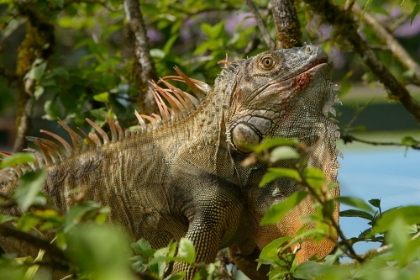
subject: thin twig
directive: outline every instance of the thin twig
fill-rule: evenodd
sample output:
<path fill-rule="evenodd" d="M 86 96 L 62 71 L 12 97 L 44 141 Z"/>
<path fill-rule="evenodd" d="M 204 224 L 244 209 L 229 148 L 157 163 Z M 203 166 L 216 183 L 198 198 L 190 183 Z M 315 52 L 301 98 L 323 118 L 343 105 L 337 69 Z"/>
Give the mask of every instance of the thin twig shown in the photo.
<path fill-rule="evenodd" d="M 396 142 L 383 142 L 364 140 L 356 137 L 352 135 L 346 134 L 348 133 L 343 133 L 340 137 L 344 142 L 344 144 L 355 142 L 358 142 L 376 146 L 396 146 L 403 147 L 401 146 L 408 147 L 409 147 L 416 150 L 420 150 L 420 145 L 414 145 L 408 146 L 404 144 Z"/>
<path fill-rule="evenodd" d="M 392 32 L 401 25 L 407 21 L 411 17 L 411 13 L 406 13 L 408 14 L 404 14 L 400 17 L 395 20 L 388 29 Z"/>
<path fill-rule="evenodd" d="M 371 258 L 374 256 L 382 255 L 383 254 L 388 252 L 393 248 L 392 244 L 388 244 L 378 248 L 370 250 L 365 254 L 364 253 L 363 258 L 368 259 L 366 258 Z M 413 241 L 420 237 L 420 231 L 419 231 L 409 240 L 412 241 Z"/>
<path fill-rule="evenodd" d="M 253 36 L 251 40 L 248 43 L 246 47 L 243 52 L 243 56 L 246 57 L 253 51 L 257 48 L 259 43 L 260 43 L 260 38 L 257 36 Z"/>
<path fill-rule="evenodd" d="M 362 20 L 369 26 L 375 35 L 384 45 L 388 47 L 393 56 L 403 65 L 409 70 L 413 72 L 415 78 L 420 81 L 420 66 L 410 55 L 406 50 L 384 26 L 374 17 L 368 12 L 365 12 Z M 360 17 L 362 13 L 362 7 L 356 3 L 355 3 L 352 10 L 356 15 Z"/>
<path fill-rule="evenodd" d="M 374 50 L 389 51 L 390 51 L 390 50 L 389 46 L 385 45 L 369 45 L 370 48 Z"/>
<path fill-rule="evenodd" d="M 254 17 L 259 28 L 266 43 L 270 50 L 275 50 L 275 44 L 271 37 L 270 37 L 269 33 L 264 24 L 259 13 L 252 0 L 246 0 L 246 3 Z"/>
<path fill-rule="evenodd" d="M 354 4 L 355 0 L 346 0 L 345 4 L 344 5 L 344 9 L 347 10 L 351 9 Z"/>
<path fill-rule="evenodd" d="M 301 183 L 308 189 L 310 194 L 320 203 L 324 213 L 331 223 L 332 227 L 336 230 L 337 234 L 341 239 L 341 242 L 345 247 L 343 251 L 350 257 L 361 263 L 365 262 L 364 261 L 363 257 L 359 256 L 355 251 L 351 244 L 344 234 L 336 220 L 334 218 L 334 214 L 329 211 L 329 207 L 326 205 L 324 200 L 318 194 L 309 184 L 306 180 L 302 171 L 298 169 L 297 170 L 299 173 L 301 179 Z M 335 243 L 338 245 L 341 247 L 339 243 Z"/>
<path fill-rule="evenodd" d="M 0 224 L 0 234 L 5 237 L 12 238 L 26 243 L 36 247 L 37 248 L 45 250 L 52 257 L 65 263 L 67 263 L 67 260 L 63 252 L 58 248 L 47 241 L 39 238 L 30 234 L 16 229 L 11 227 L 4 224 Z"/>

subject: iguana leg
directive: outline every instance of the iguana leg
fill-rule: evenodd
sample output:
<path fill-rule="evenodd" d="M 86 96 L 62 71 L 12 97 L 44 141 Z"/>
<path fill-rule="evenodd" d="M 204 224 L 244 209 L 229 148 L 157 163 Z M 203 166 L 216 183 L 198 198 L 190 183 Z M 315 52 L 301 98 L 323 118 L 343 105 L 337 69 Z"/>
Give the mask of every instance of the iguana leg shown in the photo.
<path fill-rule="evenodd" d="M 232 260 L 239 269 L 252 280 L 259 280 L 268 279 L 269 265 L 262 265 L 257 272 L 258 261 L 256 260 L 259 258 L 260 250 L 251 239 L 249 239 L 239 244 L 234 244 L 228 248 L 229 255 Z"/>
<path fill-rule="evenodd" d="M 198 207 L 199 213 L 190 218 L 191 224 L 185 237 L 193 243 L 196 253 L 195 263 L 209 263 L 214 261 L 218 251 L 223 243 L 232 238 L 238 226 L 242 210 L 241 204 L 236 201 L 220 194 L 217 200 L 214 199 L 206 203 L 206 205 Z M 192 279 L 193 275 L 199 270 L 195 267 L 192 267 L 188 264 L 180 262 L 176 262 L 174 265 L 174 273 L 181 271 L 188 271 L 184 279 Z"/>

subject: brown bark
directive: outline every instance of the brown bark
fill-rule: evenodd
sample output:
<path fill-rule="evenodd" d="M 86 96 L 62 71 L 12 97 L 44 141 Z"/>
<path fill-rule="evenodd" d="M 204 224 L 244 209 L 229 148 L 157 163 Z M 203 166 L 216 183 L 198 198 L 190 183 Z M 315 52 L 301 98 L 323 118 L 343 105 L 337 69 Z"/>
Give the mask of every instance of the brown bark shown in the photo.
<path fill-rule="evenodd" d="M 300 25 L 296 10 L 294 4 L 294 0 L 271 0 L 272 10 L 274 20 L 276 27 L 276 45 L 277 49 L 286 49 L 294 47 L 298 47 L 302 46 L 302 35 L 300 29 Z"/>
<path fill-rule="evenodd" d="M 23 3 L 19 8 L 19 13 L 28 19 L 27 24 L 27 28 L 25 38 L 18 50 L 17 67 L 15 77 L 16 77 L 18 93 L 18 114 L 16 120 L 16 138 L 12 152 L 18 152 L 25 148 L 27 143 L 26 137 L 30 133 L 32 109 L 33 111 L 35 81 L 29 78 L 24 80 L 25 75 L 31 68 L 34 61 L 38 58 L 40 58 L 46 61 L 52 54 L 52 47 L 54 44 L 54 26 L 49 20 L 48 16 L 40 14 L 32 3 Z"/>
<path fill-rule="evenodd" d="M 385 86 L 388 91 L 390 98 L 401 103 L 410 114 L 420 123 L 420 105 L 409 93 L 405 87 L 399 82 L 382 62 L 378 58 L 374 52 L 368 46 L 358 34 L 356 24 L 350 12 L 341 9 L 327 0 L 304 0 L 316 13 L 320 14 L 324 22 L 334 25 L 338 28 L 348 41 L 359 54 L 364 62 L 378 78 L 381 83 Z"/>
<path fill-rule="evenodd" d="M 139 94 L 137 100 L 138 107 L 140 112 L 149 114 L 158 110 L 152 94 L 149 88 L 149 80 L 157 80 L 157 76 L 153 61 L 150 55 L 150 49 L 146 31 L 138 0 L 124 0 L 124 6 L 127 19 L 127 24 L 129 32 L 129 37 L 132 43 L 134 56 L 135 57 L 134 64 L 135 79 L 139 89 Z"/>

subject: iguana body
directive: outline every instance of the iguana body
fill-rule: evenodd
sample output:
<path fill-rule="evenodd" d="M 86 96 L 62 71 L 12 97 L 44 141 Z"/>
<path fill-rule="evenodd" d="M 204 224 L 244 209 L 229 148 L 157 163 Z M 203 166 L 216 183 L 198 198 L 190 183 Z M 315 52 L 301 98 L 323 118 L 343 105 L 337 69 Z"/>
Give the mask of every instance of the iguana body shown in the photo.
<path fill-rule="evenodd" d="M 71 190 L 77 187 L 85 187 L 85 200 L 94 200 L 111 207 L 110 221 L 123 226 L 132 236 L 134 241 L 144 236 L 155 248 L 166 246 L 170 240 L 185 236 L 192 241 L 197 251 L 196 262 L 213 262 L 220 248 L 229 247 L 233 260 L 253 279 L 265 279 L 265 271 L 256 272 L 255 268 L 259 250 L 273 239 L 285 235 L 293 235 L 302 224 L 299 217 L 311 212 L 312 203 L 310 199 L 294 210 L 277 226 L 261 227 L 258 223 L 268 207 L 301 188 L 290 180 L 277 180 L 262 189 L 257 187 L 266 169 L 266 164 L 258 163 L 251 168 L 242 167 L 241 162 L 247 157 L 247 144 L 256 144 L 266 137 L 278 137 L 297 138 L 314 148 L 308 159 L 308 164 L 323 169 L 329 182 L 336 180 L 337 166 L 335 149 L 336 125 L 327 115 L 334 102 L 335 94 L 330 84 L 331 66 L 325 53 L 319 48 L 310 45 L 306 47 L 266 52 L 245 60 L 226 64 L 216 81 L 213 89 L 207 90 L 208 85 L 186 78 L 181 71 L 180 76 L 195 92 L 208 91 L 195 110 L 189 109 L 194 101 L 167 83 L 168 89 L 156 88 L 160 95 L 156 95 L 164 122 L 158 125 L 159 117 L 138 117 L 144 133 L 123 133 L 121 128 L 109 120 L 112 136 L 110 140 L 100 128 L 96 129 L 103 139 L 90 135 L 89 139 L 90 147 L 79 148 L 77 136 L 72 136 L 74 147 L 65 147 L 71 153 L 53 163 L 54 154 L 45 142 L 38 140 L 38 144 L 44 151 L 47 161 L 39 160 L 46 168 L 48 173 L 44 191 L 51 196 L 58 207 L 64 210 L 71 206 L 72 198 Z M 324 257 L 332 248 L 332 243 L 326 242 L 317 245 L 307 242 L 299 253 L 305 259 L 314 254 Z M 25 252 L 26 244 L 21 246 L 14 240 L 0 237 L 0 245 L 7 251 Z M 18 186 L 18 179 L 0 179 L 1 193 L 6 194 Z M 173 271 L 188 270 L 187 265 L 176 263 Z M 173 106 L 170 111 L 162 101 L 162 96 Z M 151 119 L 148 129 L 143 122 L 145 118 Z M 193 276 L 190 268 L 187 278 Z M 13 171 L 7 177 L 14 177 Z"/>

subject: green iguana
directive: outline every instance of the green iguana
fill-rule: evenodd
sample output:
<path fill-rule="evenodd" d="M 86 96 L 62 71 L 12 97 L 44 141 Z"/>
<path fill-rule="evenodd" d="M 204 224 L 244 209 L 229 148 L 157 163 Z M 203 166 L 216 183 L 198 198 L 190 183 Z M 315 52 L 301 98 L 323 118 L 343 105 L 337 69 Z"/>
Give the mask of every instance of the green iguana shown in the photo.
<path fill-rule="evenodd" d="M 166 77 L 158 82 L 166 88 L 151 82 L 161 115 L 144 116 L 136 113 L 141 131 L 134 133 L 123 129 L 109 118 L 110 137 L 92 121 L 87 120 L 97 133 L 83 134 L 85 140 L 63 123 L 58 121 L 70 134 L 73 146 L 52 132 L 42 131 L 56 139 L 64 148 L 49 140 L 36 139 L 36 144 L 42 149 L 42 153 L 36 152 L 37 162 L 32 166 L 19 166 L 0 173 L 0 194 L 8 194 L 18 186 L 21 173 L 42 168 L 48 171 L 43 191 L 52 197 L 57 207 L 66 211 L 71 205 L 75 187 L 86 186 L 85 198 L 111 206 L 109 220 L 124 227 L 135 241 L 143 236 L 154 248 L 164 247 L 171 241 L 186 237 L 196 246 L 196 262 L 213 262 L 219 249 L 227 247 L 234 262 L 252 279 L 267 279 L 267 269 L 256 270 L 256 260 L 261 249 L 272 240 L 281 236 L 292 235 L 303 225 L 300 217 L 313 211 L 311 198 L 306 199 L 275 226 L 260 226 L 259 222 L 268 208 L 303 187 L 288 179 L 280 178 L 260 189 L 258 185 L 267 168 L 265 163 L 257 163 L 248 169 L 240 165 L 249 153 L 249 144 L 256 144 L 266 137 L 297 138 L 311 148 L 308 165 L 320 168 L 326 173 L 327 183 L 336 181 L 338 167 L 335 144 L 338 131 L 336 123 L 328 114 L 337 98 L 330 79 L 332 67 L 325 52 L 319 47 L 308 45 L 304 47 L 264 52 L 248 59 L 233 62 L 223 61 L 225 65 L 212 88 L 205 83 L 189 78 L 176 67 L 179 76 Z M 322 258 L 335 246 L 333 241 L 324 241 L 319 244 L 304 242 L 297 254 L 303 261 L 315 254 Z M 0 236 L 0 244 L 6 251 L 27 254 L 29 245 L 17 243 L 15 239 Z M 185 263 L 174 263 L 173 272 L 187 271 L 186 279 L 191 279 L 194 270 Z M 168 80 L 184 81 L 194 93 L 195 97 L 171 85 Z M 20 210 L 15 206 L 7 214 L 19 214 Z M 334 190 L 333 196 L 338 196 L 338 190 Z M 338 219 L 338 208 L 334 215 Z"/>

